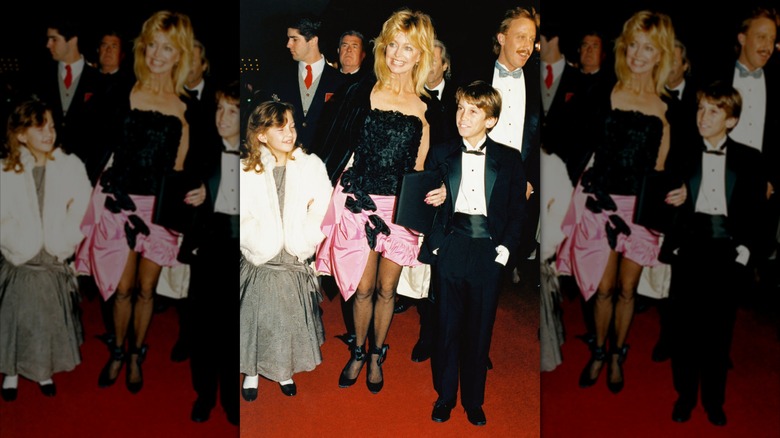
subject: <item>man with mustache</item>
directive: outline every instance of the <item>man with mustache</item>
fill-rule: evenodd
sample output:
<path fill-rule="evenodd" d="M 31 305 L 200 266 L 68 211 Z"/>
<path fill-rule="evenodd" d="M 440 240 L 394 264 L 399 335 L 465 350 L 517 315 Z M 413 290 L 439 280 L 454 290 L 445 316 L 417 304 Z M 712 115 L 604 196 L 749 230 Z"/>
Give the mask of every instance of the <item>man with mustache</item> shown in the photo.
<path fill-rule="evenodd" d="M 537 246 L 536 235 L 539 213 L 538 187 L 539 183 L 540 112 L 541 104 L 540 81 L 540 60 L 535 48 L 539 20 L 539 16 L 533 8 L 516 7 L 506 11 L 497 31 L 493 38 L 493 50 L 497 57 L 490 70 L 483 70 L 478 76 L 468 77 L 463 83 L 467 84 L 476 79 L 484 80 L 500 91 L 502 98 L 501 118 L 491 132 L 491 139 L 521 151 L 528 186 L 526 191 L 528 215 L 517 252 L 513 251 L 514 264 L 511 259 L 507 266 L 514 267 L 513 279 L 515 283 L 519 282 L 517 262 L 534 256 Z"/>
<path fill-rule="evenodd" d="M 777 29 L 780 18 L 776 9 L 767 7 L 758 7 L 746 14 L 740 23 L 737 34 L 737 59 L 717 70 L 721 77 L 712 79 L 722 79 L 731 84 L 739 91 L 743 101 L 743 111 L 738 123 L 729 135 L 734 140 L 759 150 L 762 156 L 763 170 L 768 181 L 767 192 L 768 208 L 766 213 L 756 218 L 756 226 L 761 227 L 763 239 L 758 253 L 754 258 L 759 279 L 758 292 L 768 297 L 773 285 L 777 285 L 777 233 L 780 214 L 780 169 L 780 125 L 776 124 L 780 117 L 780 80 L 776 67 L 768 63 L 774 51 L 777 37 Z M 763 296 L 750 299 L 765 299 Z M 776 297 L 772 306 L 777 306 Z"/>

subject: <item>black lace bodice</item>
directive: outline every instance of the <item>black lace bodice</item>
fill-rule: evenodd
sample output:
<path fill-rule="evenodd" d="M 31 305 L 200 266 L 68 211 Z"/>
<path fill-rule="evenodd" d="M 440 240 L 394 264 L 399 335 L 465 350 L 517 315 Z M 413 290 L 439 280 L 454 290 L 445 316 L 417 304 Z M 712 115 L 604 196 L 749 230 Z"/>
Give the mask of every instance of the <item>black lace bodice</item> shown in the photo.
<path fill-rule="evenodd" d="M 115 149 L 112 167 L 107 169 L 101 181 L 104 186 L 112 186 L 116 189 L 128 194 L 147 195 L 154 195 L 158 193 L 160 183 L 163 175 L 173 169 L 182 133 L 182 123 L 178 117 L 154 111 L 146 111 L 130 109 L 123 121 L 121 127 L 123 134 L 121 144 Z"/>
<path fill-rule="evenodd" d="M 639 191 L 643 176 L 654 168 L 663 133 L 663 122 L 657 117 L 634 111 L 613 109 L 608 112 L 605 120 L 602 142 L 596 145 L 593 166 L 582 175 L 583 191 L 591 194 L 586 202 L 586 207 L 597 214 L 603 211 L 614 212 L 618 209 L 611 195 L 636 195 Z M 615 250 L 619 234 L 631 235 L 631 230 L 628 225 L 618 214 L 611 213 L 605 227 L 608 243 Z"/>
<path fill-rule="evenodd" d="M 418 117 L 401 113 L 397 111 L 389 111 L 372 109 L 367 116 L 361 132 L 360 140 L 355 150 L 353 166 L 344 173 L 353 186 L 358 187 L 367 194 L 384 195 L 397 195 L 402 177 L 405 173 L 409 173 L 414 168 L 422 135 L 422 122 Z"/>
<path fill-rule="evenodd" d="M 659 118 L 636 111 L 613 109 L 607 115 L 604 127 L 603 141 L 596 145 L 593 165 L 586 173 L 584 177 L 591 189 L 586 191 L 593 192 L 600 191 L 606 193 L 622 195 L 637 195 L 643 175 L 655 167 L 663 133 L 663 123 Z"/>

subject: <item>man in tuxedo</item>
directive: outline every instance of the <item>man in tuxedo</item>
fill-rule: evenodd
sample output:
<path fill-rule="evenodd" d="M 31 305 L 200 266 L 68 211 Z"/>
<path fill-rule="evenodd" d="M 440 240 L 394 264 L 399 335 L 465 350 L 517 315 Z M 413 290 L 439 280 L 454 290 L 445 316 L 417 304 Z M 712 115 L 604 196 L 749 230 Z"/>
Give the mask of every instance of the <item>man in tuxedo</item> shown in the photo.
<path fill-rule="evenodd" d="M 32 91 L 42 100 L 50 104 L 57 132 L 57 138 L 64 151 L 75 154 L 87 165 L 94 163 L 90 157 L 94 152 L 99 130 L 103 125 L 99 118 L 104 112 L 95 107 L 99 99 L 93 99 L 101 94 L 101 83 L 99 71 L 87 62 L 82 54 L 79 46 L 83 31 L 80 21 L 64 15 L 57 15 L 48 23 L 46 33 L 47 41 L 46 46 L 55 62 L 46 68 L 42 75 L 33 75 Z M 87 168 L 89 175 L 96 175 L 96 169 Z"/>
<path fill-rule="evenodd" d="M 345 82 L 345 78 L 338 70 L 327 63 L 319 48 L 319 34 L 322 22 L 312 17 L 304 16 L 296 19 L 287 26 L 287 46 L 295 63 L 282 66 L 277 70 L 268 72 L 260 87 L 267 100 L 274 99 L 291 103 L 295 109 L 294 117 L 299 143 L 311 152 L 316 147 L 313 143 L 319 120 L 325 111 L 326 103 L 339 89 Z"/>
<path fill-rule="evenodd" d="M 193 108 L 194 115 L 191 124 L 191 129 L 199 134 L 192 136 L 194 149 L 201 146 L 207 147 L 208 140 L 219 136 L 214 121 L 214 115 L 217 110 L 216 83 L 209 75 L 210 63 L 206 55 L 206 49 L 202 42 L 196 39 L 193 45 L 194 49 L 189 72 L 185 84 L 185 89 L 195 104 Z M 178 313 L 179 327 L 178 337 L 171 351 L 170 359 L 175 362 L 182 362 L 190 356 L 190 351 L 193 340 L 191 334 L 193 322 L 190 315 L 190 306 L 187 297 L 176 299 L 171 299 L 158 295 L 155 300 L 155 312 L 163 312 L 172 304 Z M 194 156 L 199 152 L 195 151 Z"/>
<path fill-rule="evenodd" d="M 523 195 L 526 183 L 521 154 L 515 149 L 497 142 L 487 135 L 500 119 L 502 97 L 499 91 L 484 81 L 475 81 L 457 92 L 457 125 L 460 137 L 432 147 L 426 159 L 425 169 L 442 171 L 447 195 L 431 231 L 424 241 L 418 260 L 432 265 L 437 287 L 437 334 L 432 362 L 434 385 L 438 395 L 431 417 L 436 422 L 447 421 L 455 404 L 460 380 L 461 402 L 471 423 L 480 426 L 487 423 L 483 407 L 488 358 L 496 312 L 503 268 L 519 243 L 526 210 L 526 199 Z"/>
<path fill-rule="evenodd" d="M 730 347 L 738 302 L 749 286 L 749 272 L 746 266 L 751 266 L 759 255 L 760 231 L 754 225 L 765 201 L 766 179 L 756 170 L 761 164 L 761 155 L 757 150 L 735 141 L 726 134 L 737 125 L 742 107 L 740 93 L 727 82 L 716 82 L 702 88 L 696 119 L 700 140 L 696 143 L 697 151 L 685 164 L 684 183 L 689 197 L 680 209 L 677 224 L 667 235 L 663 245 L 661 260 L 672 263 L 670 299 L 672 342 L 671 356 L 674 387 L 678 394 L 672 415 L 673 421 L 684 422 L 689 419 L 701 388 L 701 401 L 710 422 L 719 426 L 727 424 L 723 408 Z"/>
<path fill-rule="evenodd" d="M 675 39 L 674 46 L 672 69 L 669 73 L 665 87 L 668 96 L 661 96 L 668 106 L 667 116 L 670 126 L 670 138 L 671 144 L 665 167 L 671 173 L 677 175 L 686 173 L 685 169 L 678 169 L 679 165 L 685 166 L 690 160 L 690 155 L 697 159 L 701 151 L 696 147 L 690 146 L 700 144 L 700 137 L 696 124 L 696 119 L 698 107 L 697 92 L 697 86 L 692 79 L 691 72 L 691 63 L 687 53 L 687 47 L 679 39 Z M 652 351 L 651 357 L 654 362 L 663 362 L 670 358 L 673 333 L 671 332 L 669 318 L 669 300 L 665 298 L 655 299 L 649 298 L 643 295 L 637 295 L 636 307 L 638 312 L 644 311 L 651 305 L 655 305 L 659 315 L 659 337 Z"/>
<path fill-rule="evenodd" d="M 712 71 L 717 73 L 715 78 L 730 82 L 741 94 L 743 102 L 743 111 L 738 123 L 728 136 L 761 152 L 762 164 L 758 169 L 766 173 L 768 180 L 766 195 L 768 200 L 767 211 L 760 216 L 764 222 L 758 225 L 762 228 L 762 244 L 755 257 L 760 288 L 771 288 L 777 284 L 777 233 L 780 216 L 780 126 L 777 122 L 780 118 L 780 72 L 772 69 L 768 63 L 774 51 L 777 37 L 777 29 L 780 18 L 776 9 L 765 7 L 758 7 L 750 11 L 741 22 L 737 35 L 738 58 L 719 68 L 713 67 Z M 779 305 L 775 300 L 772 305 Z M 770 297 L 777 294 L 766 294 Z"/>
<path fill-rule="evenodd" d="M 236 315 L 238 307 L 235 291 L 226 285 L 239 286 L 235 281 L 239 276 L 238 232 L 239 216 L 238 212 L 240 123 L 239 105 L 240 93 L 238 81 L 234 81 L 217 89 L 216 123 L 212 117 L 211 123 L 216 125 L 218 136 L 209 136 L 199 143 L 200 149 L 188 157 L 204 181 L 201 187 L 187 194 L 187 202 L 198 206 L 195 224 L 190 232 L 185 232 L 180 259 L 191 264 L 191 273 L 187 315 L 189 324 L 186 328 L 191 342 L 189 348 L 193 385 L 197 395 L 191 414 L 192 421 L 199 422 L 207 421 L 219 395 L 221 404 L 230 422 L 237 425 L 239 420 L 239 388 L 234 383 L 235 370 L 238 366 L 237 347 L 238 319 Z"/>
<path fill-rule="evenodd" d="M 431 132 L 431 145 L 438 143 L 454 138 L 459 137 L 455 122 L 455 115 L 457 103 L 455 100 L 455 93 L 457 89 L 457 85 L 453 80 L 451 56 L 444 43 L 438 39 L 434 41 L 434 61 L 425 84 L 425 88 L 431 96 L 439 100 L 442 116 L 442 123 L 441 128 Z"/>

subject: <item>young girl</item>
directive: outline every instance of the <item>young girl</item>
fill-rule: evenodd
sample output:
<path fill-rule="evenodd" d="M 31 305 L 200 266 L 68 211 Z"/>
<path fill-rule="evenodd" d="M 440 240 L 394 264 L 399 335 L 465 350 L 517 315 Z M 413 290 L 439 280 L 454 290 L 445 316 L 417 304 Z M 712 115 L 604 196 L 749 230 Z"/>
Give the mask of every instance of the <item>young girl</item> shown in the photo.
<path fill-rule="evenodd" d="M 51 376 L 56 372 L 73 370 L 80 362 L 79 348 L 83 339 L 81 326 L 77 314 L 78 293 L 74 275 L 67 262 L 83 238 L 79 225 L 85 213 L 91 189 L 85 168 L 78 157 L 66 154 L 56 147 L 56 135 L 51 109 L 41 101 L 26 101 L 15 107 L 8 120 L 7 137 L 7 157 L 0 162 L 0 370 L 4 375 L 1 395 L 7 402 L 16 399 L 19 374 L 38 383 L 44 396 L 54 396 L 57 391 Z"/>
<path fill-rule="evenodd" d="M 324 235 L 319 229 L 329 202 L 332 189 L 324 164 L 317 156 L 306 154 L 296 143 L 297 135 L 293 120 L 293 107 L 286 103 L 270 101 L 260 104 L 249 116 L 247 135 L 248 156 L 242 161 L 243 167 L 240 177 L 240 239 L 241 259 L 240 326 L 240 371 L 246 375 L 241 393 L 245 400 L 252 401 L 257 398 L 258 374 L 279 383 L 284 394 L 293 397 L 297 390 L 292 378 L 294 373 L 313 370 L 322 360 L 320 348 L 325 338 L 318 307 L 321 297 L 314 272 L 309 263 Z"/>

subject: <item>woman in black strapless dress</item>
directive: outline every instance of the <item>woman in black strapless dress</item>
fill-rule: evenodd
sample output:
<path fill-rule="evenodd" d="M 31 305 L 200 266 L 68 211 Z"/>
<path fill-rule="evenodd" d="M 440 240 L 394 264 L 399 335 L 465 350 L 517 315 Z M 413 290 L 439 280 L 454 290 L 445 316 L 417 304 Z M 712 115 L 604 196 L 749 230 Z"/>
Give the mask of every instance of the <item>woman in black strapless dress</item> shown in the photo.
<path fill-rule="evenodd" d="M 376 39 L 374 72 L 350 87 L 343 98 L 334 131 L 346 132 L 345 141 L 335 142 L 334 147 L 321 152 L 329 173 L 336 181 L 330 208 L 321 228 L 326 237 L 317 254 L 316 269 L 320 272 L 334 277 L 346 301 L 355 295 L 353 310 L 356 336 L 351 358 L 340 375 L 339 387 L 347 387 L 354 384 L 366 360 L 365 344 L 372 318 L 374 329 L 366 383 L 371 392 L 378 393 L 383 387 L 382 364 L 389 348 L 385 341 L 393 314 L 395 292 L 403 266 L 418 266 L 418 234 L 392 222 L 393 212 L 402 176 L 414 170 L 422 170 L 428 149 L 432 112 L 427 110 L 431 100 L 424 90 L 424 84 L 432 64 L 434 32 L 430 17 L 424 13 L 403 9 L 395 13 L 386 21 L 380 34 Z M 440 204 L 438 190 L 428 194 L 432 204 Z"/>
<path fill-rule="evenodd" d="M 661 97 L 672 62 L 674 35 L 671 19 L 667 15 L 641 10 L 625 22 L 622 33 L 615 43 L 617 83 L 598 100 L 592 109 L 599 119 L 592 124 L 596 130 L 586 141 L 593 144 L 593 165 L 583 172 L 570 204 L 570 211 L 561 227 L 566 237 L 558 249 L 557 266 L 561 274 L 574 276 L 585 299 L 596 298 L 594 309 L 596 332 L 596 339 L 591 358 L 580 375 L 579 386 L 588 387 L 595 383 L 606 361 L 608 365 L 607 387 L 614 393 L 621 392 L 624 383 L 622 366 L 629 346 L 625 343 L 633 315 L 635 292 L 643 267 L 659 265 L 660 240 L 658 234 L 632 222 L 634 207 L 643 175 L 653 170 L 663 170 L 669 147 L 669 125 L 665 116 L 667 108 Z M 684 189 L 676 189 L 667 194 L 667 203 L 681 205 L 685 199 Z M 604 345 L 614 316 L 614 334 L 608 355 Z"/>
<path fill-rule="evenodd" d="M 153 209 L 163 176 L 174 171 L 182 171 L 189 146 L 188 99 L 184 86 L 193 50 L 193 29 L 188 15 L 159 10 L 145 22 L 134 49 L 136 82 L 129 95 L 129 106 L 118 111 L 117 139 L 110 165 L 106 168 L 94 190 L 90 208 L 81 227 L 86 237 L 77 254 L 76 267 L 78 271 L 93 276 L 103 297 L 107 299 L 116 293 L 114 306 L 115 345 L 109 346 L 111 354 L 99 377 L 98 386 L 106 387 L 115 383 L 124 361 L 128 363 L 126 386 L 133 393 L 140 391 L 143 381 L 141 366 L 147 350 L 144 342 L 153 312 L 153 294 L 163 266 L 177 266 L 179 233 L 152 222 Z M 196 206 L 203 202 L 192 190 L 183 201 Z M 125 352 L 124 343 L 129 332 L 134 333 Z M 131 300 L 137 287 L 136 300 Z"/>

